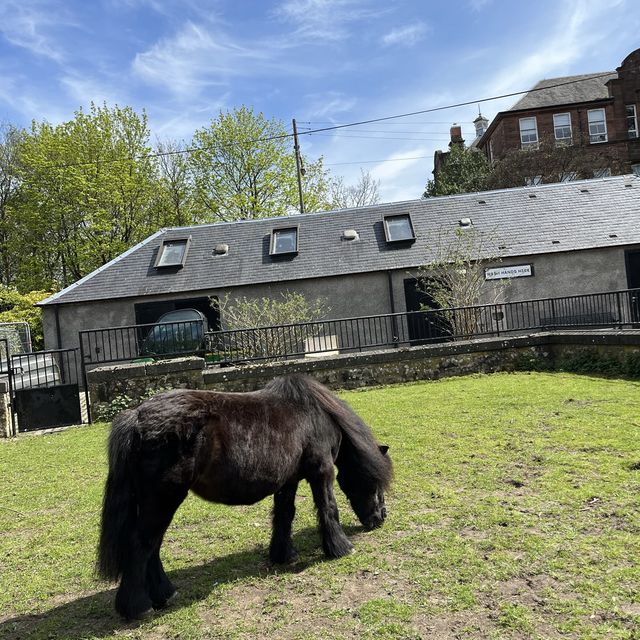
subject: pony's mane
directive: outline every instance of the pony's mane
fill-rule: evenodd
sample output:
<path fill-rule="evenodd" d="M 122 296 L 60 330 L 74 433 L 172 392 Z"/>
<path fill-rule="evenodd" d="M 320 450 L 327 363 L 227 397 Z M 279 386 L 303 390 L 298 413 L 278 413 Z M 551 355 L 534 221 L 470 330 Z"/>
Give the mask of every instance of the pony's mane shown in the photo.
<path fill-rule="evenodd" d="M 314 407 L 328 414 L 341 430 L 343 435 L 343 443 L 338 461 L 340 466 L 340 457 L 349 459 L 349 464 L 357 467 L 361 479 L 374 484 L 383 489 L 388 488 L 392 478 L 392 467 L 390 458 L 382 453 L 369 427 L 347 404 L 314 378 L 299 374 L 295 374 L 276 378 L 265 387 L 265 391 L 279 396 L 288 402 L 307 408 Z"/>

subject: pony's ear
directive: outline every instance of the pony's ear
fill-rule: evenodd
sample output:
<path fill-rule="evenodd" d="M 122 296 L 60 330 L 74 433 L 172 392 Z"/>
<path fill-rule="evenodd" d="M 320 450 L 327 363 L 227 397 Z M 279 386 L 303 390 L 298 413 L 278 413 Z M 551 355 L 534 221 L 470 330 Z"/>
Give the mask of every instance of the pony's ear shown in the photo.
<path fill-rule="evenodd" d="M 379 445 L 379 449 L 382 454 L 385 455 L 386 455 L 389 449 L 389 446 L 387 445 Z"/>

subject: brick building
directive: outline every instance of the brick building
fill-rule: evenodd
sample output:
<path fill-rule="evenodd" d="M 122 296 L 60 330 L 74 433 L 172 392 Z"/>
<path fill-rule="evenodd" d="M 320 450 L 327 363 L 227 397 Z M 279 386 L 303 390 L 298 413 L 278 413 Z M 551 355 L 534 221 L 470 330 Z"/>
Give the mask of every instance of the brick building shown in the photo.
<path fill-rule="evenodd" d="M 569 144 L 584 145 L 586 153 L 594 159 L 591 168 L 594 177 L 619 173 L 634 173 L 640 176 L 640 48 L 628 55 L 616 71 L 541 80 L 509 110 L 498 113 L 476 144 L 492 162 L 498 160 L 510 151 L 520 149 L 537 149 L 542 140 L 554 141 L 556 145 Z M 586 176 L 566 175 L 558 178 L 564 181 Z"/>

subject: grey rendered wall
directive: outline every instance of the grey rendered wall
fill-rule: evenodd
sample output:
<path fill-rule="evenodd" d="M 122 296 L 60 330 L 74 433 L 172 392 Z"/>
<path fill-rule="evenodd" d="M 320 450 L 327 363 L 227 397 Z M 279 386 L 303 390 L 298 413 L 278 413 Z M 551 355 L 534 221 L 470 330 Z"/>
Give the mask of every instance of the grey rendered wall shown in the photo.
<path fill-rule="evenodd" d="M 215 290 L 177 293 L 158 296 L 139 297 L 59 306 L 59 317 L 61 345 L 58 345 L 54 307 L 49 305 L 43 309 L 43 322 L 46 349 L 78 347 L 78 332 L 82 330 L 131 325 L 135 324 L 135 303 L 177 299 L 198 296 L 222 296 L 228 293 L 232 299 L 236 297 L 258 298 L 267 297 L 275 298 L 285 291 L 299 292 L 309 299 L 320 297 L 326 298 L 329 309 L 328 318 L 339 318 L 386 313 L 390 312 L 388 281 L 385 273 L 368 273 L 346 276 L 296 281 L 241 287 L 230 290 Z"/>
<path fill-rule="evenodd" d="M 391 307 L 387 272 L 368 273 L 239 287 L 229 290 L 190 291 L 159 296 L 104 301 L 60 306 L 59 311 L 62 348 L 78 346 L 78 332 L 82 329 L 121 326 L 135 323 L 134 303 L 192 297 L 196 295 L 220 296 L 228 293 L 232 296 L 245 296 L 249 298 L 276 297 L 285 291 L 301 292 L 308 298 L 325 297 L 328 302 L 330 319 L 390 313 Z M 634 247 L 616 247 L 581 251 L 553 253 L 504 259 L 498 266 L 533 264 L 534 276 L 511 279 L 502 296 L 504 302 L 625 289 L 627 285 L 625 262 L 625 250 Z M 416 270 L 399 269 L 391 272 L 395 312 L 402 312 L 406 310 L 403 280 L 416 276 Z M 46 348 L 58 348 L 53 306 L 43 308 L 43 318 Z M 489 295 L 485 302 L 493 301 Z"/>

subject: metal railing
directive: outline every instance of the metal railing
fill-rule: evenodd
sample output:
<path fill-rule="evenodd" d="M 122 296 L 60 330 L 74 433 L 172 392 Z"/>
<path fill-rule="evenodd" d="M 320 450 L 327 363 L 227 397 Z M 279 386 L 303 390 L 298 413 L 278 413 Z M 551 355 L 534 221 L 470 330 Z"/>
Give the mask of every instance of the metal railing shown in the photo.
<path fill-rule="evenodd" d="M 197 353 L 204 353 L 204 324 L 202 320 L 144 324 L 86 330 L 78 332 L 82 366 L 115 362 L 132 361 L 140 358 L 155 357 L 167 357 Z"/>
<path fill-rule="evenodd" d="M 210 332 L 206 334 L 206 352 L 209 360 L 220 363 L 232 363 L 293 358 L 338 352 L 348 352 L 387 347 L 408 346 L 524 332 L 556 329 L 640 326 L 640 288 L 620 291 L 472 306 L 376 315 L 304 323 Z"/>

